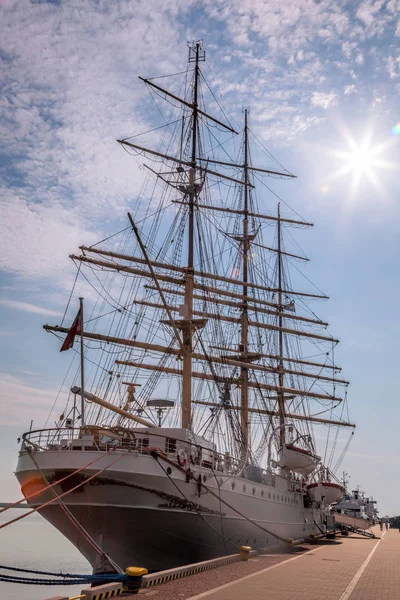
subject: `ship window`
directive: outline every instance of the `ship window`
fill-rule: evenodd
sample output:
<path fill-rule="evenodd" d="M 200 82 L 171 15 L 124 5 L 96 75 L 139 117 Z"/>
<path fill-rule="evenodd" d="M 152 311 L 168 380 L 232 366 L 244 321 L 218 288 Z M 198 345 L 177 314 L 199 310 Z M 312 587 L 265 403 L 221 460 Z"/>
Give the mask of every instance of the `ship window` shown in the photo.
<path fill-rule="evenodd" d="M 175 454 L 177 450 L 177 440 L 172 438 L 166 438 L 165 448 L 167 453 L 171 453 Z"/>
<path fill-rule="evenodd" d="M 252 490 L 253 495 L 255 495 L 256 491 L 256 489 L 257 488 L 253 487 Z"/>
<path fill-rule="evenodd" d="M 281 496 L 281 500 L 283 503 L 283 496 Z"/>
<path fill-rule="evenodd" d="M 138 440 L 138 444 L 139 448 L 145 448 L 149 447 L 149 438 L 139 438 Z"/>
<path fill-rule="evenodd" d="M 245 483 L 242 487 L 244 493 L 245 491 L 246 493 L 246 487 Z"/>
<path fill-rule="evenodd" d="M 232 485 L 232 490 L 236 489 L 235 488 L 235 482 L 232 482 L 231 487 Z"/>
<path fill-rule="evenodd" d="M 275 500 L 275 494 L 273 494 L 273 500 Z"/>
<path fill-rule="evenodd" d="M 264 497 L 264 490 L 261 490 L 261 496 Z"/>
<path fill-rule="evenodd" d="M 268 497 L 270 500 L 271 496 L 271 492 L 268 493 Z"/>

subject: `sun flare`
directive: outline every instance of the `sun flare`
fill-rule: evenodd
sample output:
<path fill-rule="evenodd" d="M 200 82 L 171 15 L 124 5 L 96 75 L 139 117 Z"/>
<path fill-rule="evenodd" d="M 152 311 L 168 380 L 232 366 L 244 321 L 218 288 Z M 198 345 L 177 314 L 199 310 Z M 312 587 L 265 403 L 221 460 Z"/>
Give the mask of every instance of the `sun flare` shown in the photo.
<path fill-rule="evenodd" d="M 364 173 L 368 174 L 369 170 L 374 167 L 374 153 L 371 148 L 365 147 L 360 147 L 355 149 L 349 157 L 349 170 L 360 171 Z"/>
<path fill-rule="evenodd" d="M 334 156 L 342 162 L 342 166 L 333 174 L 332 179 L 343 177 L 350 175 L 350 195 L 352 199 L 356 193 L 364 182 L 373 184 L 375 188 L 379 191 L 381 187 L 381 182 L 379 176 L 379 172 L 383 169 L 393 169 L 394 165 L 385 160 L 384 153 L 390 143 L 373 144 L 371 133 L 367 134 L 362 140 L 358 142 L 347 132 L 345 138 L 347 146 L 347 150 L 334 152 Z"/>

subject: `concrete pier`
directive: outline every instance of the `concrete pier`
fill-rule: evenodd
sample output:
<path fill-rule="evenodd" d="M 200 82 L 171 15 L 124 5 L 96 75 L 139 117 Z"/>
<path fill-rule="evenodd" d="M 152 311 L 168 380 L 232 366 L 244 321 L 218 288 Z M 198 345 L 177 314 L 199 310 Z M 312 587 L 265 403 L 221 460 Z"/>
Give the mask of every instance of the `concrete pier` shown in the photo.
<path fill-rule="evenodd" d="M 170 600 L 178 598 L 185 600 L 242 600 L 247 597 L 256 600 L 263 600 L 267 597 L 273 600 L 353 600 L 400 600 L 400 534 L 397 529 L 381 532 L 377 526 L 374 530 L 377 539 L 364 538 L 355 534 L 344 537 L 339 536 L 333 541 L 314 546 L 309 546 L 294 555 L 265 555 L 252 558 L 247 562 L 224 566 L 210 573 L 204 573 L 158 586 L 154 588 L 141 590 L 141 595 L 151 594 L 153 600 Z"/>

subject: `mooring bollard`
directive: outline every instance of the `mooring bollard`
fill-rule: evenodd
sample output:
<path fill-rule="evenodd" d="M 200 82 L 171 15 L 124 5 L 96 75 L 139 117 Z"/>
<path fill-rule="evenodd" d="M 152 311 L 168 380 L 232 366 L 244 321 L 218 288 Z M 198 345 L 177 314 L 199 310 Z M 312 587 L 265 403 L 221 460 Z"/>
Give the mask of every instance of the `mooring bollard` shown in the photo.
<path fill-rule="evenodd" d="M 127 567 L 126 572 L 127 577 L 124 581 L 123 585 L 124 591 L 129 592 L 134 594 L 139 592 L 141 585 L 143 576 L 148 574 L 148 570 L 146 568 L 138 567 Z"/>
<path fill-rule="evenodd" d="M 240 550 L 241 560 L 244 561 L 248 561 L 249 559 L 249 554 L 252 549 L 250 546 L 241 546 Z"/>

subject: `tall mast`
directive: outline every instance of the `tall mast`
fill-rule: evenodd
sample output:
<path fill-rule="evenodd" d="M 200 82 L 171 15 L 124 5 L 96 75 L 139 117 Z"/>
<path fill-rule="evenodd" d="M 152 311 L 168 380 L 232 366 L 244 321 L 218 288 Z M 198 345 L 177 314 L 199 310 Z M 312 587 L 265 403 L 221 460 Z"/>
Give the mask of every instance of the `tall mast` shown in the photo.
<path fill-rule="evenodd" d="M 197 142 L 198 122 L 198 89 L 200 72 L 199 67 L 199 60 L 205 60 L 204 52 L 200 56 L 201 42 L 197 40 L 196 45 L 189 48 L 189 62 L 195 62 L 194 75 L 192 126 L 192 134 L 191 157 L 189 175 L 189 185 L 187 189 L 188 207 L 189 211 L 188 220 L 188 252 L 187 267 L 185 275 L 185 284 L 184 319 L 181 325 L 182 329 L 184 350 L 183 355 L 182 400 L 182 427 L 190 430 L 191 424 L 192 382 L 192 342 L 194 330 L 192 322 L 193 314 L 194 265 L 194 207 L 199 191 L 196 181 L 197 165 L 196 159 L 198 140 Z"/>
<path fill-rule="evenodd" d="M 278 323 L 279 327 L 278 340 L 278 349 L 279 365 L 278 363 L 279 377 L 278 407 L 279 419 L 280 445 L 283 449 L 285 442 L 285 405 L 283 388 L 284 386 L 284 369 L 283 358 L 284 354 L 283 347 L 283 333 L 282 329 L 283 323 L 282 312 L 283 308 L 282 297 L 282 262 L 281 239 L 280 203 L 278 205 L 278 219 L 277 224 L 278 228 L 277 251 L 278 249 L 278 298 L 279 312 Z"/>
<path fill-rule="evenodd" d="M 80 341 L 80 351 L 81 373 L 81 427 L 85 426 L 85 405 L 84 386 L 85 382 L 84 375 L 84 326 L 83 303 L 83 297 L 79 297 L 80 305 L 79 321 Z"/>
<path fill-rule="evenodd" d="M 248 265 L 249 243 L 248 229 L 249 197 L 248 157 L 248 110 L 245 108 L 244 141 L 244 198 L 243 221 L 242 257 L 243 297 L 244 297 L 241 316 L 241 358 L 245 363 L 248 359 L 248 305 L 247 298 L 248 288 L 247 284 L 248 280 Z M 247 367 L 241 367 L 241 419 L 242 441 L 242 450 L 245 454 L 248 444 L 248 429 L 249 415 L 248 406 L 249 372 Z"/>

